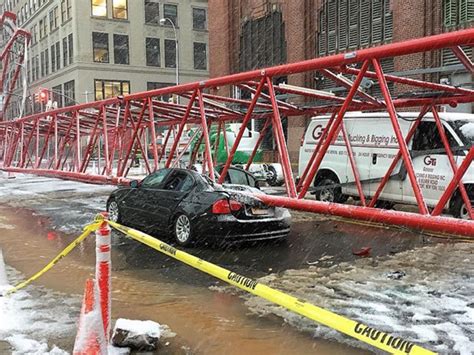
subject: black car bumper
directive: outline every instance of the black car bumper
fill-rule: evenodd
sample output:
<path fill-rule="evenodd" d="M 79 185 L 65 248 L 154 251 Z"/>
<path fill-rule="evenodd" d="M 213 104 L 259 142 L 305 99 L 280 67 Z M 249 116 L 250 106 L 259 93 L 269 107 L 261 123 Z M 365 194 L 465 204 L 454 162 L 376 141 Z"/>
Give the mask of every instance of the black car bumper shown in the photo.
<path fill-rule="evenodd" d="M 195 232 L 199 239 L 204 238 L 216 239 L 228 241 L 253 241 L 277 239 L 285 238 L 289 234 L 291 217 L 288 211 L 280 211 L 279 215 L 266 218 L 252 219 L 245 219 L 247 220 L 238 219 L 232 215 L 213 215 L 201 216 L 193 227 Z"/>

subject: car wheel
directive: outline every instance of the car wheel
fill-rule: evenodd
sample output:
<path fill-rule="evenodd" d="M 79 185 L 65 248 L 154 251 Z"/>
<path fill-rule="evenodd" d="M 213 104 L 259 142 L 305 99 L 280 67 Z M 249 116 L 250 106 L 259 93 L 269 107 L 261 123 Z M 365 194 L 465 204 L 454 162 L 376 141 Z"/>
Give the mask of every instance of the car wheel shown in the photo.
<path fill-rule="evenodd" d="M 114 221 L 112 222 L 120 223 L 121 219 L 119 207 L 117 202 L 114 199 L 110 201 L 107 207 L 107 211 L 109 214 L 109 220 Z"/>
<path fill-rule="evenodd" d="M 323 202 L 340 202 L 341 197 L 342 195 L 340 187 L 334 185 L 338 183 L 331 178 L 324 178 L 316 184 L 316 188 L 319 188 L 316 192 L 316 199 Z"/>
<path fill-rule="evenodd" d="M 464 219 L 470 219 L 467 207 L 462 198 L 460 194 L 457 194 L 457 195 L 453 203 L 450 211 L 453 216 L 457 218 Z M 470 193 L 469 195 L 469 199 L 470 199 L 472 205 L 474 205 L 474 194 Z"/>
<path fill-rule="evenodd" d="M 187 215 L 181 213 L 176 219 L 174 225 L 174 233 L 176 241 L 179 245 L 183 246 L 187 246 L 191 244 L 193 235 L 192 234 L 191 223 Z"/>
<path fill-rule="evenodd" d="M 278 174 L 276 170 L 273 166 L 269 165 L 268 167 L 269 175 L 270 175 L 267 179 L 267 183 L 271 186 L 280 186 L 285 182 L 278 179 Z"/>

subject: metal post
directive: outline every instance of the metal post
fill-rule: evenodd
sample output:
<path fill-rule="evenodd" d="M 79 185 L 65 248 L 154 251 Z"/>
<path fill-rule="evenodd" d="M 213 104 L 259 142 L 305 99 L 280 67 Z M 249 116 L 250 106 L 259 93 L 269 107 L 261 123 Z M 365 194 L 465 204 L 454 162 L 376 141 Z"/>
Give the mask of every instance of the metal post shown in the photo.
<path fill-rule="evenodd" d="M 108 223 L 104 220 L 99 228 L 96 232 L 96 273 L 95 278 L 96 278 L 99 290 L 99 300 L 102 316 L 104 332 L 106 340 L 109 341 L 111 320 L 111 229 Z M 102 212 L 101 214 L 104 219 L 108 218 L 108 212 Z"/>

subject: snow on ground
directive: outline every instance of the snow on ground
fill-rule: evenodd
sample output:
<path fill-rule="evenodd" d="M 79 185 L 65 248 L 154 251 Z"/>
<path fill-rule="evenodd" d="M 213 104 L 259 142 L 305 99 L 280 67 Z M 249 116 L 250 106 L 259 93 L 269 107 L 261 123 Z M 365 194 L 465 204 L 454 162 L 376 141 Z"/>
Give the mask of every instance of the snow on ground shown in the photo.
<path fill-rule="evenodd" d="M 67 352 L 48 342 L 48 340 L 70 338 L 76 333 L 76 323 L 81 305 L 81 299 L 60 293 L 47 290 L 41 287 L 29 286 L 27 288 L 11 295 L 0 297 L 0 341 L 6 341 L 14 348 L 13 354 L 22 355 L 22 354 L 37 355 L 47 354 L 56 355 L 68 354 Z M 22 275 L 13 268 L 6 266 L 7 277 L 11 284 L 16 284 L 23 279 Z"/>
<path fill-rule="evenodd" d="M 85 225 L 91 222 L 96 214 L 105 210 L 107 198 L 116 187 L 108 185 L 97 185 L 84 183 L 23 174 L 14 174 L 14 178 L 9 179 L 7 173 L 0 171 L 0 204 L 4 203 L 14 207 L 25 207 L 25 200 L 28 200 L 27 206 L 33 209 L 40 215 L 51 216 L 53 224 L 59 231 L 67 233 L 75 233 Z M 71 202 L 68 206 L 68 208 L 64 208 L 64 200 L 69 198 Z"/>
<path fill-rule="evenodd" d="M 359 259 L 356 263 L 343 263 L 323 268 L 314 266 L 300 270 L 289 270 L 281 274 L 274 274 L 258 279 L 263 283 L 314 304 L 386 332 L 393 333 L 427 348 L 445 354 L 474 354 L 474 301 L 471 297 L 474 293 L 474 244 L 440 244 L 397 254 L 391 257 Z M 250 310 L 259 315 L 276 314 L 289 323 L 301 330 L 313 333 L 315 337 L 321 337 L 347 343 L 353 346 L 365 347 L 364 345 L 324 326 L 320 326 L 309 320 L 259 298 L 248 294 L 242 294 Z"/>

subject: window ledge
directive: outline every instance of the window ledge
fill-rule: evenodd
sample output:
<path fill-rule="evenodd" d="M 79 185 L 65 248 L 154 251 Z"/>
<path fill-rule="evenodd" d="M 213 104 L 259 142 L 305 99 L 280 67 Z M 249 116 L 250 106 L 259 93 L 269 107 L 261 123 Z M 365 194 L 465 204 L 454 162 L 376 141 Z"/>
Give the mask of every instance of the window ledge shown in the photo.
<path fill-rule="evenodd" d="M 131 22 L 127 19 L 121 19 L 105 17 L 95 16 L 91 15 L 90 18 L 95 20 L 99 20 L 115 22 L 129 23 Z"/>
<path fill-rule="evenodd" d="M 72 15 L 71 18 L 68 19 L 63 22 L 62 22 L 61 26 L 63 26 L 72 21 Z"/>
<path fill-rule="evenodd" d="M 210 31 L 207 29 L 197 29 L 193 28 L 193 31 L 201 33 L 207 33 Z"/>

